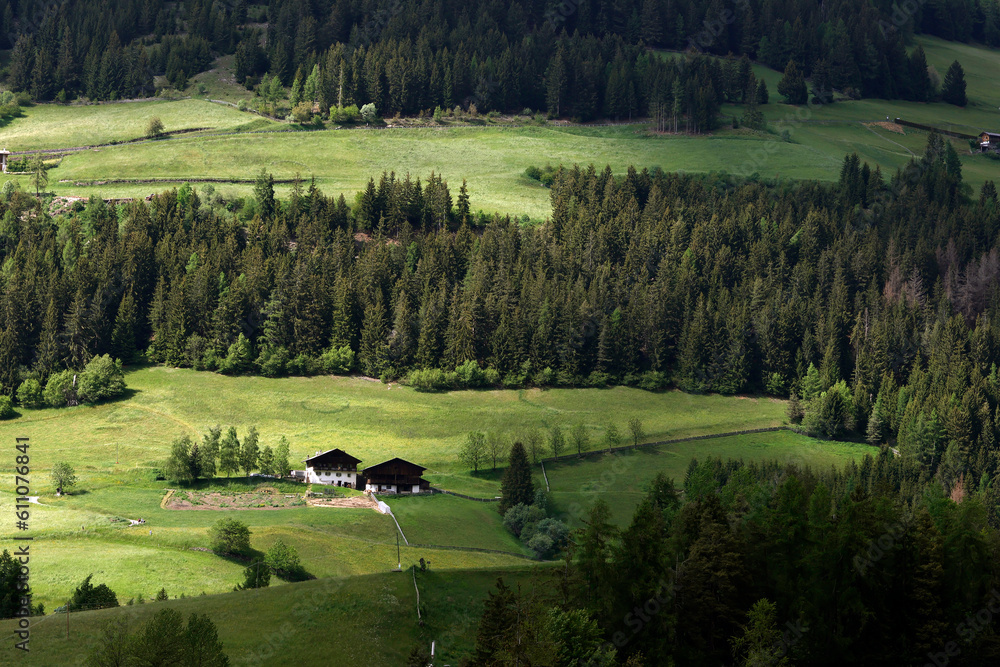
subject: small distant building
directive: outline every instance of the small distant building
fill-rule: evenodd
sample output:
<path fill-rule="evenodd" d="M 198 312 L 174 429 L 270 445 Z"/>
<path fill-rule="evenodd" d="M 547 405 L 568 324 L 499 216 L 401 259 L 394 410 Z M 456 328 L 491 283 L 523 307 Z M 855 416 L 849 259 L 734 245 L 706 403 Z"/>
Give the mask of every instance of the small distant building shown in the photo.
<path fill-rule="evenodd" d="M 420 476 L 426 468 L 399 458 L 395 458 L 366 468 L 362 471 L 366 481 L 365 491 L 393 494 L 398 493 L 418 493 L 430 490 L 430 484 Z"/>
<path fill-rule="evenodd" d="M 11 152 L 5 149 L 0 149 L 0 168 L 2 168 L 2 172 L 5 173 L 7 172 L 7 164 L 8 158 L 11 154 Z"/>
<path fill-rule="evenodd" d="M 982 132 L 979 136 L 979 143 L 981 152 L 994 151 L 1000 151 L 1000 133 Z"/>
<path fill-rule="evenodd" d="M 334 449 L 319 453 L 305 460 L 304 480 L 308 483 L 341 486 L 351 488 L 357 488 L 357 466 L 360 460 L 339 449 Z"/>

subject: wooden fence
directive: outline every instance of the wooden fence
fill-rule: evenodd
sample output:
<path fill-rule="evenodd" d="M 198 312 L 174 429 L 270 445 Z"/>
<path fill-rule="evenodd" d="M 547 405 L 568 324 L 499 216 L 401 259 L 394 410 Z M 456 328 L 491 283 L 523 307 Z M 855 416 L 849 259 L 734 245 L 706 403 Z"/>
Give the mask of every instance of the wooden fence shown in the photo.
<path fill-rule="evenodd" d="M 896 118 L 895 123 L 899 125 L 905 126 L 932 132 L 936 132 L 939 134 L 956 138 L 969 140 L 978 138 L 978 135 L 973 135 L 937 128 L 930 126 L 906 121 L 900 118 Z"/>

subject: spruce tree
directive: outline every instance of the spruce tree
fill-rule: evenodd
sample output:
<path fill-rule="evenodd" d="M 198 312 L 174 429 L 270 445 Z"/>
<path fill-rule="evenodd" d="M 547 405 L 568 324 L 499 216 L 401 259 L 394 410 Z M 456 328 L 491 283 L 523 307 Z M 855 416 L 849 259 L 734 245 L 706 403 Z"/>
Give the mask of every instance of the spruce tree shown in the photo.
<path fill-rule="evenodd" d="M 526 451 L 521 441 L 516 441 L 511 448 L 508 466 L 505 471 L 501 483 L 501 498 L 499 504 L 500 515 L 504 515 L 508 509 L 518 504 L 531 505 L 534 500 L 534 488 Z"/>
<path fill-rule="evenodd" d="M 943 82 L 941 94 L 942 100 L 950 104 L 962 107 L 966 106 L 968 102 L 966 91 L 966 83 L 964 75 L 964 71 L 960 63 L 956 60 L 950 66 L 946 74 Z"/>
<path fill-rule="evenodd" d="M 365 309 L 364 322 L 361 339 L 360 361 L 363 372 L 370 377 L 378 378 L 386 369 L 388 362 L 388 347 L 387 342 L 388 328 L 386 311 L 382 298 L 381 292 L 379 292 L 374 302 Z"/>
<path fill-rule="evenodd" d="M 798 105 L 807 103 L 807 88 L 805 80 L 798 66 L 794 60 L 790 60 L 785 68 L 783 77 L 778 85 L 778 93 L 784 96 L 788 104 Z"/>
<path fill-rule="evenodd" d="M 136 351 L 135 338 L 135 328 L 137 316 L 133 293 L 130 289 L 123 297 L 116 316 L 112 337 L 112 350 L 115 357 L 126 363 L 134 357 Z"/>

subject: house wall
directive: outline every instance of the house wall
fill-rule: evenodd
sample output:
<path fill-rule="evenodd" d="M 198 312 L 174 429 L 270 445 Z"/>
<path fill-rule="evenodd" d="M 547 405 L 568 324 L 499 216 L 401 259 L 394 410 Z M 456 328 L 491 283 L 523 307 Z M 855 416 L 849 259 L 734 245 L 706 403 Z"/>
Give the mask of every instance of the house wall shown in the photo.
<path fill-rule="evenodd" d="M 306 470 L 306 482 L 311 483 L 329 485 L 336 485 L 338 481 L 341 482 L 341 486 L 348 486 L 355 489 L 357 472 L 317 470 L 309 466 Z"/>
<path fill-rule="evenodd" d="M 367 483 L 365 489 L 365 490 L 377 493 L 389 493 L 393 494 L 400 493 L 421 493 L 420 484 L 412 485 L 399 486 L 398 490 L 396 485 L 382 485 L 385 487 L 380 490 L 377 484 Z"/>
<path fill-rule="evenodd" d="M 395 485 L 381 485 L 385 488 L 380 489 L 378 484 L 367 483 L 365 490 L 377 493 L 389 493 L 393 494 L 397 493 L 397 489 Z"/>

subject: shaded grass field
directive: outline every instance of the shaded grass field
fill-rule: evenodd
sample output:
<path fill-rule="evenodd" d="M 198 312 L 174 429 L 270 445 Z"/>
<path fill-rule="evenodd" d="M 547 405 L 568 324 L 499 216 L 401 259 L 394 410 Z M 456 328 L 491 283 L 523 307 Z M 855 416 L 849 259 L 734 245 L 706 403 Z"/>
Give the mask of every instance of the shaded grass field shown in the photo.
<path fill-rule="evenodd" d="M 34 552 L 39 554 L 38 566 L 32 570 L 32 590 L 50 611 L 60 605 L 89 572 L 116 591 L 122 604 L 131 598 L 150 598 L 163 586 L 171 595 L 227 592 L 240 581 L 245 562 L 209 554 L 209 528 L 222 517 L 236 518 L 250 526 L 252 548 L 263 554 L 278 538 L 296 549 L 307 572 L 314 577 L 348 576 L 384 571 L 397 567 L 396 527 L 391 517 L 366 509 L 300 507 L 276 510 L 163 510 L 158 505 L 166 488 L 110 487 L 44 501 L 45 505 L 33 506 L 31 517 Z M 519 544 L 504 532 L 498 515 L 487 516 L 483 504 L 451 497 L 447 507 L 434 503 L 435 498 L 409 498 L 412 504 L 404 511 L 406 528 L 424 543 L 481 547 L 522 554 Z M 501 567 L 519 562 L 514 556 L 402 546 L 403 563 L 415 563 L 422 557 L 433 562 L 435 569 Z M 141 527 L 111 522 L 112 516 L 146 519 Z M 438 542 L 447 532 L 447 525 L 462 536 Z M 272 578 L 272 586 L 283 582 Z"/>
<path fill-rule="evenodd" d="M 176 608 L 185 618 L 193 613 L 210 615 L 219 630 L 219 636 L 233 665 L 311 665 L 304 649 L 315 647 L 338 662 L 393 667 L 404 664 L 411 649 L 419 643 L 427 647 L 435 640 L 440 664 L 453 664 L 472 648 L 484 598 L 500 574 L 508 584 L 521 583 L 524 590 L 546 591 L 547 569 L 516 567 L 480 571 L 416 572 L 425 624 L 418 625 L 413 575 L 409 571 L 345 578 L 330 578 L 243 592 L 201 596 L 115 609 L 71 614 L 68 638 L 64 615 L 51 615 L 33 620 L 30 661 L 6 640 L 0 650 L 2 664 L 58 665 L 81 664 L 100 634 L 101 624 L 117 614 L 127 614 L 138 624 L 163 607 Z M 7 637 L 15 628 L 14 621 L 1 621 L 0 633 Z"/>
<path fill-rule="evenodd" d="M 821 469 L 840 467 L 852 460 L 878 451 L 864 444 L 819 440 L 785 430 L 773 432 L 748 434 L 636 449 L 616 454 L 594 455 L 575 460 L 567 460 L 545 464 L 554 507 L 572 527 L 578 527 L 583 516 L 598 497 L 603 497 L 611 508 L 614 520 L 621 525 L 626 525 L 653 478 L 661 471 L 678 486 L 682 485 L 690 461 L 694 458 L 701 460 L 712 457 L 750 461 L 774 460 Z M 544 488 L 544 481 L 540 472 L 536 472 L 534 482 Z"/>
<path fill-rule="evenodd" d="M 174 100 L 98 104 L 83 106 L 47 104 L 22 108 L 23 117 L 10 120 L 0 127 L 0 143 L 12 151 L 63 148 L 95 145 L 144 137 L 150 118 L 159 117 L 166 131 L 200 128 L 229 131 L 263 118 L 238 111 L 230 107 L 201 100 Z M 288 127 L 278 122 L 265 121 L 268 128 L 281 129 Z M 88 153 L 89 158 L 100 153 Z"/>
<path fill-rule="evenodd" d="M 475 502 L 443 494 L 431 496 L 402 498 L 384 498 L 389 504 L 409 542 L 413 543 L 493 549 L 518 553 L 527 553 L 517 539 L 505 530 L 496 503 Z"/>

